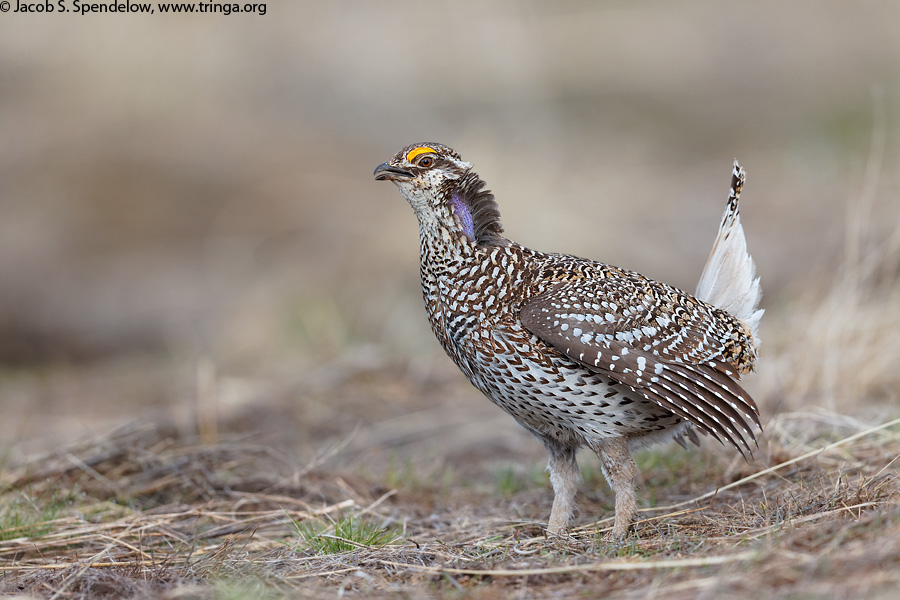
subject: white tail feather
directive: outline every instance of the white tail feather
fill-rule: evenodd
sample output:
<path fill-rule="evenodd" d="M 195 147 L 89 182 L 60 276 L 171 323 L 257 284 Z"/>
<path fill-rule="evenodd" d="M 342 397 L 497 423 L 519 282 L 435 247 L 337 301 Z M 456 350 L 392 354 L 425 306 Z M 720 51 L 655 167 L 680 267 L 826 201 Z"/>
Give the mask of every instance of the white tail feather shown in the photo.
<path fill-rule="evenodd" d="M 727 312 L 748 326 L 752 336 L 755 348 L 759 347 L 758 327 L 764 311 L 758 308 L 762 293 L 759 277 L 755 277 L 755 264 L 747 249 L 746 241 L 740 220 L 739 199 L 745 176 L 743 170 L 735 160 L 730 193 L 727 204 L 719 230 L 711 252 L 700 278 L 696 292 L 696 297 Z"/>

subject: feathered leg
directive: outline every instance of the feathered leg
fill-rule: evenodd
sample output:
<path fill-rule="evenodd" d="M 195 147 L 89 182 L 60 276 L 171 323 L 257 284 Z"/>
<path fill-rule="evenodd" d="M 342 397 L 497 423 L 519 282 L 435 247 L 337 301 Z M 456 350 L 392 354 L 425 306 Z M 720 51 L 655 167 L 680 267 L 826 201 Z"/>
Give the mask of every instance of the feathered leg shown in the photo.
<path fill-rule="evenodd" d="M 625 537 L 629 529 L 636 510 L 636 503 L 634 477 L 637 473 L 637 468 L 629 452 L 625 438 L 620 437 L 602 440 L 593 444 L 592 447 L 601 460 L 601 465 L 604 475 L 615 494 L 615 522 L 610 536 L 620 539 Z"/>
<path fill-rule="evenodd" d="M 550 479 L 554 492 L 554 498 L 547 529 L 549 535 L 563 535 L 574 510 L 574 497 L 581 479 L 580 472 L 576 460 L 576 448 L 564 445 L 554 439 L 543 439 L 549 457 L 548 468 Z"/>

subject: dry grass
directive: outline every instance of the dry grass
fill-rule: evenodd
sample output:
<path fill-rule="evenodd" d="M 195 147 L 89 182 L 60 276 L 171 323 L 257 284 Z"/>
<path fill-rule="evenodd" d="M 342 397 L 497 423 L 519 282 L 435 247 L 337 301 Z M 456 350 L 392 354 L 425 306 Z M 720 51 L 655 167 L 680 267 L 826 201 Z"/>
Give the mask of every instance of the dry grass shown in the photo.
<path fill-rule="evenodd" d="M 394 595 L 448 597 L 548 597 L 574 595 L 697 597 L 729 593 L 756 597 L 793 594 L 836 597 L 875 597 L 900 584 L 900 494 L 895 465 L 900 453 L 900 421 L 863 429 L 854 422 L 834 416 L 814 434 L 796 415 L 786 415 L 773 424 L 767 446 L 754 463 L 734 462 L 712 448 L 692 451 L 691 462 L 708 465 L 709 481 L 732 482 L 719 488 L 690 481 L 689 463 L 673 475 L 683 483 L 659 492 L 673 499 L 693 490 L 705 490 L 672 505 L 644 508 L 632 538 L 619 546 L 603 539 L 609 519 L 577 527 L 567 539 L 545 539 L 542 530 L 543 510 L 512 520 L 509 506 L 492 490 L 461 482 L 450 513 L 435 511 L 447 493 L 439 480 L 386 490 L 378 477 L 343 474 L 322 466 L 300 471 L 265 446 L 238 439 L 207 446 L 169 431 L 131 426 L 71 448 L 2 468 L 0 567 L 3 592 L 49 598 L 197 598 L 331 596 L 336 590 L 367 596 Z M 391 535 L 370 543 L 324 532 L 344 546 L 311 543 L 324 529 L 315 524 L 345 525 L 352 521 L 369 524 L 368 532 L 392 531 Z M 526 486 L 510 495 L 514 505 L 536 496 L 550 500 L 546 486 Z M 664 461 L 644 473 L 645 485 L 673 466 Z M 14 527 L 8 525 L 11 507 L 19 507 Z M 584 512 L 605 512 L 589 499 Z M 352 537 L 357 529 L 344 527 L 341 535 Z"/>
<path fill-rule="evenodd" d="M 867 405 L 895 404 L 900 397 L 900 373 L 893 364 L 900 351 L 900 265 L 900 222 L 893 206 L 880 235 L 873 233 L 879 221 L 873 217 L 874 207 L 894 200 L 890 197 L 881 200 L 880 182 L 884 174 L 884 154 L 887 141 L 885 109 L 881 94 L 875 93 L 871 146 L 861 190 L 846 205 L 843 258 L 837 268 L 830 271 L 830 277 L 810 285 L 788 310 L 776 311 L 772 328 L 774 352 L 778 360 L 767 363 L 764 395 L 775 395 L 790 399 L 794 405 L 810 403 L 839 411 Z"/>
<path fill-rule="evenodd" d="M 0 464 L 0 593 L 43 598 L 168 598 L 395 597 L 476 598 L 635 597 L 696 598 L 717 597 L 888 598 L 900 587 L 900 421 L 890 408 L 900 386 L 891 358 L 897 356 L 900 232 L 869 248 L 858 241 L 869 237 L 861 230 L 849 238 L 845 261 L 823 293 L 771 311 L 763 370 L 750 382 L 768 420 L 762 446 L 751 463 L 707 441 L 702 449 L 656 449 L 640 454 L 642 508 L 632 536 L 622 544 L 607 540 L 613 500 L 593 462 L 587 461 L 576 526 L 565 539 L 547 539 L 543 530 L 551 496 L 546 477 L 503 440 L 495 421 L 462 404 L 457 388 L 431 367 L 398 369 L 396 363 L 356 354 L 303 371 L 302 382 L 287 391 L 249 388 L 240 394 L 205 361 L 197 370 L 195 413 L 190 426 L 129 425 L 102 436 L 39 456 L 7 457 Z M 270 421 L 304 439 L 308 462 L 297 465 L 294 450 L 283 454 L 269 441 L 235 432 L 264 430 Z M 436 443 L 446 461 L 428 462 L 426 442 Z M 865 198 L 848 223 L 866 222 Z M 867 408 L 882 413 L 879 419 L 861 417 Z M 247 396 L 229 409 L 224 398 Z M 291 409 L 275 410 L 279 396 Z M 798 406 L 829 406 L 799 413 Z M 485 456 L 509 463 L 487 465 Z"/>
<path fill-rule="evenodd" d="M 900 328 L 900 228 L 868 246 L 865 228 L 873 191 L 864 191 L 849 218 L 845 260 L 819 294 L 798 298 L 794 306 L 773 306 L 764 325 L 765 355 L 760 375 L 748 381 L 768 418 L 760 449 L 749 463 L 707 441 L 702 449 L 657 448 L 639 455 L 642 510 L 632 536 L 620 544 L 607 540 L 613 501 L 594 462 L 587 461 L 576 526 L 564 539 L 547 539 L 543 530 L 552 495 L 544 475 L 504 437 L 494 418 L 509 421 L 479 398 L 483 415 L 461 400 L 461 378 L 423 363 L 402 366 L 361 350 L 349 333 L 338 356 L 300 369 L 295 383 L 259 385 L 218 376 L 211 361 L 197 367 L 193 416 L 172 426 L 133 424 L 45 455 L 0 459 L 0 593 L 43 598 L 185 598 L 196 599 L 310 597 L 554 598 L 567 596 L 625 598 L 771 597 L 888 598 L 900 587 L 900 421 L 892 408 L 900 385 L 894 365 Z M 284 430 L 303 442 L 282 454 L 270 440 L 235 432 Z M 104 403 L 116 402 L 115 389 L 97 388 Z M 80 372 L 61 389 L 78 387 Z M 429 447 L 444 458 L 429 463 Z"/>
<path fill-rule="evenodd" d="M 302 390 L 283 394 L 293 406 L 296 393 L 305 399 L 289 413 L 232 412 L 219 405 L 228 388 L 209 365 L 198 369 L 194 427 L 131 424 L 96 438 L 39 456 L 6 457 L 0 472 L 0 593 L 45 598 L 255 598 L 360 596 L 516 598 L 587 597 L 888 597 L 900 584 L 900 421 L 890 416 L 875 422 L 822 409 L 797 412 L 794 407 L 829 392 L 882 411 L 896 392 L 896 373 L 882 357 L 892 349 L 897 289 L 894 245 L 860 253 L 843 267 L 831 288 L 800 320 L 801 311 L 773 336 L 758 387 L 768 421 L 760 449 L 749 463 L 707 441 L 703 448 L 686 451 L 660 448 L 640 454 L 642 510 L 632 536 L 620 545 L 606 540 L 613 500 L 593 462 L 587 461 L 577 525 L 565 539 L 546 539 L 543 528 L 551 497 L 545 475 L 498 439 L 496 423 L 462 408 L 455 388 L 439 374 L 396 370 L 394 363 L 378 361 L 313 369 L 305 376 Z M 840 334 L 843 366 L 835 389 L 823 375 L 835 345 L 818 329 L 806 330 L 807 344 L 789 341 L 827 312 L 852 317 L 854 335 Z M 233 432 L 257 430 L 294 413 L 294 435 L 307 438 L 308 462 L 298 465 L 293 450 L 283 454 L 269 441 Z M 430 463 L 422 448 L 429 438 L 451 459 Z M 496 448 L 473 447 L 473 439 L 492 440 Z M 509 460 L 501 466 L 485 464 L 484 456 Z"/>

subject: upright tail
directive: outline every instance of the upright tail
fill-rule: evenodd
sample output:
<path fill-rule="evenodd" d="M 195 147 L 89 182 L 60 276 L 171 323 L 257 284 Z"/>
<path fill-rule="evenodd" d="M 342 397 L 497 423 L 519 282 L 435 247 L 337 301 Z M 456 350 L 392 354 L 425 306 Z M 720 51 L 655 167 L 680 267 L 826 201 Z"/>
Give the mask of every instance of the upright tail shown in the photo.
<path fill-rule="evenodd" d="M 739 213 L 739 197 L 745 178 L 745 172 L 735 160 L 733 171 L 730 193 L 719 230 L 709 257 L 701 275 L 696 292 L 696 297 L 724 310 L 745 324 L 750 330 L 755 348 L 759 347 L 758 326 L 764 311 L 758 307 L 762 294 L 759 277 L 755 276 L 755 264 L 748 251 Z"/>

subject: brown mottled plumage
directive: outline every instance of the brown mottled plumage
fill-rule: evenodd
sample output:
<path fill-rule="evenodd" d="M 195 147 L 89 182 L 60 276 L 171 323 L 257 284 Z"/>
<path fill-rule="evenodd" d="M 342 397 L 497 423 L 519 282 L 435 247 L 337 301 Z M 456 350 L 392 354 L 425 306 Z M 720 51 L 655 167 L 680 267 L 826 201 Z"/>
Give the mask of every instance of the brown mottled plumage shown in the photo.
<path fill-rule="evenodd" d="M 589 446 L 600 456 L 605 476 L 616 493 L 615 537 L 625 536 L 636 509 L 633 478 L 636 473 L 630 450 L 658 441 L 686 435 L 696 441 L 692 426 L 749 453 L 759 422 L 757 406 L 736 380 L 756 364 L 759 289 L 738 217 L 738 196 L 744 175 L 735 162 L 732 191 L 716 244 L 701 280 L 702 297 L 714 298 L 729 312 L 675 288 L 630 271 L 573 256 L 536 252 L 504 238 L 497 204 L 476 173 L 454 150 L 436 143 L 409 145 L 375 170 L 375 178 L 393 180 L 419 219 L 422 287 L 430 324 L 442 347 L 475 386 L 545 444 L 555 496 L 547 529 L 552 534 L 565 532 L 580 476 L 574 455 L 580 446 Z"/>

